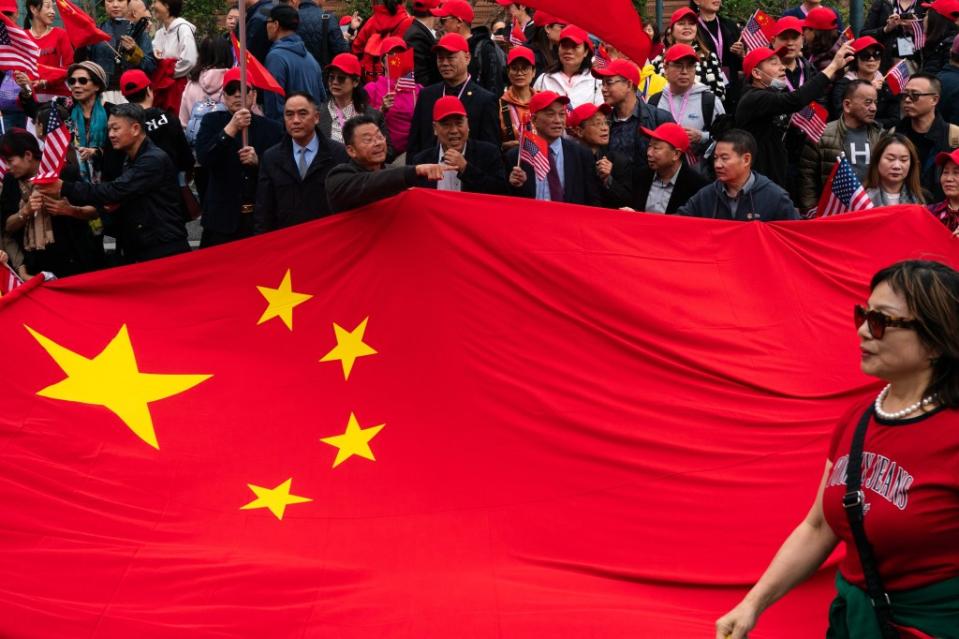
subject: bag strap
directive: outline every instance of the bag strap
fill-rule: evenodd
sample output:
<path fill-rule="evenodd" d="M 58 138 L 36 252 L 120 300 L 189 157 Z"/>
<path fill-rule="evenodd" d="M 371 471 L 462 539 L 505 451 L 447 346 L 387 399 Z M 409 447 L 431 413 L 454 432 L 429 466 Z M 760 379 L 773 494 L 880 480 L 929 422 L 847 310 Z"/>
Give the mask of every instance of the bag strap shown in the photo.
<path fill-rule="evenodd" d="M 715 112 L 715 106 L 716 96 L 711 90 L 702 95 L 702 113 L 704 124 L 703 130 L 709 132 L 712 125 Z"/>
<path fill-rule="evenodd" d="M 948 143 L 950 147 L 955 148 L 959 147 L 959 126 L 950 123 L 948 131 Z"/>
<path fill-rule="evenodd" d="M 880 577 L 872 547 L 866 535 L 864 527 L 864 510 L 865 496 L 861 487 L 863 449 L 867 427 L 874 410 L 871 404 L 860 419 L 853 436 L 848 461 L 846 484 L 846 492 L 843 498 L 843 502 L 850 528 L 860 559 L 866 584 L 866 590 L 879 622 L 882 639 L 899 639 L 900 636 L 893 623 L 891 602 Z"/>
<path fill-rule="evenodd" d="M 321 30 L 320 53 L 321 59 L 320 64 L 324 65 L 328 65 L 330 62 L 328 38 L 329 34 L 331 14 L 324 12 L 321 15 Z"/>

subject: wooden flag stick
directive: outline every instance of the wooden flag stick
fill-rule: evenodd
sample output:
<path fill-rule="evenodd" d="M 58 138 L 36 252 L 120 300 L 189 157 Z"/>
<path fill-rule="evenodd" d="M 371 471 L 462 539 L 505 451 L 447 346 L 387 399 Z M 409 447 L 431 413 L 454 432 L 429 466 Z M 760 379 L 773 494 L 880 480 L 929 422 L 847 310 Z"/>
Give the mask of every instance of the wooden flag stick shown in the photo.
<path fill-rule="evenodd" d="M 247 34 L 246 33 L 246 3 L 242 0 L 240 0 L 237 5 L 239 11 L 238 20 L 238 48 L 240 75 L 241 101 L 241 108 L 246 108 L 248 91 L 246 82 L 247 76 L 246 51 Z M 241 134 L 242 146 L 248 146 L 248 128 L 243 128 Z"/>

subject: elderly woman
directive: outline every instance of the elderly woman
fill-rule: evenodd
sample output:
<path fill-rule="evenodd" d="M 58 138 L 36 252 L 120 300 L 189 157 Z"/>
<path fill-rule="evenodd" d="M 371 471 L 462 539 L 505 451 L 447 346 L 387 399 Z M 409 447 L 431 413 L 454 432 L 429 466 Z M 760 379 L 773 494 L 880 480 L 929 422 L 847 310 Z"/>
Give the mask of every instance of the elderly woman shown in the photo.
<path fill-rule="evenodd" d="M 959 271 L 932 261 L 903 261 L 881 270 L 872 278 L 867 305 L 855 308 L 862 372 L 888 383 L 874 399 L 858 402 L 840 419 L 831 437 L 825 470 L 811 511 L 786 540 L 759 581 L 733 610 L 716 621 L 717 638 L 742 639 L 755 625 L 760 614 L 818 568 L 842 540 L 847 546 L 836 579 L 838 594 L 830 609 L 828 638 L 924 636 L 955 637 L 959 622 L 959 493 L 959 315 Z M 869 545 L 873 552 L 861 553 L 858 549 Z M 869 529 L 863 531 L 863 513 Z M 899 625 L 902 635 L 890 626 Z"/>
<path fill-rule="evenodd" d="M 940 187 L 944 194 L 945 200 L 928 206 L 929 211 L 952 232 L 959 238 L 959 148 L 950 153 L 940 152 L 936 158 L 936 163 L 940 168 Z"/>
<path fill-rule="evenodd" d="M 835 119 L 842 115 L 842 103 L 846 88 L 851 81 L 859 79 L 870 83 L 877 89 L 876 120 L 884 128 L 893 128 L 898 120 L 900 108 L 899 101 L 886 84 L 884 75 L 879 71 L 882 57 L 883 45 L 869 35 L 854 40 L 851 45 L 856 57 L 849 63 L 846 73 L 835 81 L 833 85 L 830 108 Z"/>
<path fill-rule="evenodd" d="M 522 129 L 528 129 L 530 120 L 529 103 L 532 97 L 536 92 L 531 86 L 535 73 L 535 53 L 525 46 L 513 46 L 507 57 L 507 69 L 508 85 L 499 101 L 499 127 L 503 152 L 518 146 Z"/>
<path fill-rule="evenodd" d="M 696 67 L 696 81 L 706 86 L 721 101 L 725 100 L 726 94 L 726 82 L 717 55 L 710 50 L 698 26 L 698 14 L 687 6 L 676 10 L 672 15 L 669 26 L 664 35 L 664 43 L 666 49 L 676 43 L 690 45 L 697 52 L 698 60 Z M 657 75 L 665 76 L 663 53 L 651 61 Z"/>
<path fill-rule="evenodd" d="M 360 84 L 361 66 L 357 57 L 350 53 L 341 53 L 334 57 L 325 70 L 324 80 L 329 90 L 330 99 L 319 106 L 319 128 L 326 137 L 337 142 L 343 142 L 343 128 L 347 121 L 358 115 L 368 115 L 374 119 L 387 141 L 387 163 L 392 162 L 396 155 L 391 143 L 385 119 L 382 113 L 370 106 L 368 95 Z"/>
<path fill-rule="evenodd" d="M 410 83 L 385 73 L 365 85 L 364 89 L 369 98 L 370 105 L 383 113 L 389 132 L 389 138 L 397 155 L 405 153 L 416 100 L 422 87 L 420 83 Z M 409 48 L 403 38 L 389 37 L 381 40 L 380 51 L 383 68 L 388 69 L 388 56 L 401 54 Z"/>
<path fill-rule="evenodd" d="M 873 149 L 864 186 L 871 201 L 877 207 L 901 204 L 923 204 L 927 200 L 920 183 L 920 166 L 917 151 L 911 141 L 903 134 L 895 133 L 882 137 Z"/>
<path fill-rule="evenodd" d="M 633 173 L 632 160 L 624 155 L 609 149 L 610 133 L 609 117 L 612 111 L 608 104 L 596 105 L 590 103 L 579 106 L 571 112 L 567 119 L 567 126 L 573 137 L 590 150 L 594 157 L 596 174 L 605 188 L 601 190 L 601 199 L 604 206 L 611 208 L 628 207 L 632 202 L 632 186 Z"/>
<path fill-rule="evenodd" d="M 574 108 L 586 103 L 600 104 L 604 103 L 601 87 L 602 82 L 591 74 L 591 65 L 593 54 L 593 44 L 586 31 L 570 24 L 560 33 L 558 61 L 548 71 L 537 78 L 533 86 L 537 91 L 552 91 L 557 94 L 569 98 L 571 107 Z"/>

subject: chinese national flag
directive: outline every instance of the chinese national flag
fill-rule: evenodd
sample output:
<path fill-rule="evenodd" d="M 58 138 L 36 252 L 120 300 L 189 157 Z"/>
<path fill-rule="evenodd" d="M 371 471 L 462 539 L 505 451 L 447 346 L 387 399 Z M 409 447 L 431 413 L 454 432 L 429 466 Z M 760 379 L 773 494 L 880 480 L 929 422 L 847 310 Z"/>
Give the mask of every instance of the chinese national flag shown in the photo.
<path fill-rule="evenodd" d="M 387 55 L 388 76 L 395 81 L 414 70 L 414 51 L 410 48 L 398 53 Z"/>
<path fill-rule="evenodd" d="M 91 17 L 68 0 L 56 0 L 56 4 L 68 35 L 72 46 L 76 48 L 111 40 L 111 36 L 99 29 Z"/>
<path fill-rule="evenodd" d="M 959 264 L 957 241 L 920 206 L 898 207 L 805 222 L 745 223 L 646 215 L 517 199 L 414 190 L 358 211 L 175 258 L 49 282 L 0 299 L 0 330 L 7 373 L 0 394 L 0 504 L 0 636 L 21 639 L 75 637 L 103 639 L 368 638 L 710 637 L 715 619 L 740 599 L 812 503 L 836 417 L 879 386 L 861 374 L 851 306 L 866 299 L 870 275 L 896 260 L 926 255 Z M 800 639 L 824 635 L 836 556 L 820 572 L 765 613 L 750 638 Z"/>
<path fill-rule="evenodd" d="M 261 62 L 257 60 L 247 49 L 246 54 L 246 71 L 253 85 L 257 88 L 276 93 L 285 97 L 285 90 L 277 81 Z M 239 61 L 239 53 L 240 49 L 235 33 L 230 33 L 231 37 L 233 49 L 234 59 Z"/>
<path fill-rule="evenodd" d="M 556 18 L 578 26 L 597 36 L 601 40 L 613 45 L 641 67 L 647 61 L 651 45 L 650 39 L 643 29 L 641 19 L 631 0 L 609 0 L 599 5 L 579 0 L 528 0 L 525 5 L 548 13 Z"/>

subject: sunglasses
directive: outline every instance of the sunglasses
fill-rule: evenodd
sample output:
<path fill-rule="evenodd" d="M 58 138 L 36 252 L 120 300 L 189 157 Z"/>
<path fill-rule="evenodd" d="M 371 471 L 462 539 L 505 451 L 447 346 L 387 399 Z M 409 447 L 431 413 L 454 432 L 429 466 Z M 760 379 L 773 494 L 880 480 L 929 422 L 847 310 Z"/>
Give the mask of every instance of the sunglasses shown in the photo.
<path fill-rule="evenodd" d="M 331 73 L 329 77 L 329 83 L 331 84 L 333 83 L 342 84 L 351 79 L 354 76 L 344 75 L 346 74 Z"/>
<path fill-rule="evenodd" d="M 900 100 L 909 100 L 913 102 L 917 102 L 921 97 L 926 96 L 932 96 L 938 94 L 931 92 L 905 91 L 900 94 Z"/>
<path fill-rule="evenodd" d="M 238 94 L 241 90 L 241 86 L 239 82 L 232 82 L 225 86 L 224 85 L 223 91 L 226 95 L 231 96 Z"/>
<path fill-rule="evenodd" d="M 876 60 L 881 59 L 881 52 L 873 50 L 871 51 L 864 51 L 857 54 L 857 58 L 864 61 L 871 60 Z"/>
<path fill-rule="evenodd" d="M 66 80 L 67 86 L 73 86 L 77 84 L 84 86 L 88 84 L 91 80 L 86 77 L 71 77 Z"/>
<path fill-rule="evenodd" d="M 885 314 L 877 310 L 868 310 L 864 307 L 860 305 L 855 305 L 854 310 L 854 317 L 855 325 L 857 329 L 865 322 L 869 330 L 871 336 L 875 339 L 882 339 L 885 333 L 887 327 L 911 328 L 914 329 L 919 325 L 918 321 L 894 317 Z"/>

